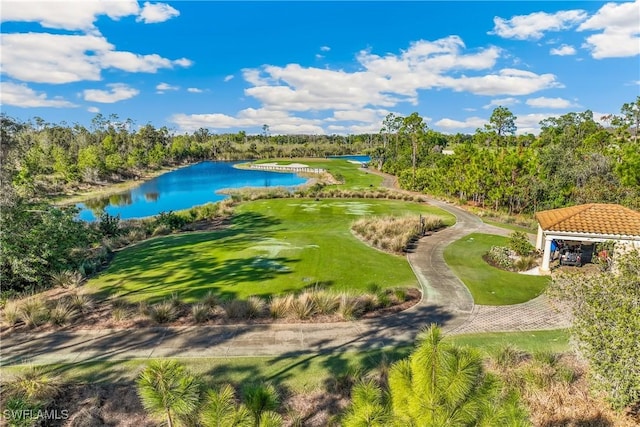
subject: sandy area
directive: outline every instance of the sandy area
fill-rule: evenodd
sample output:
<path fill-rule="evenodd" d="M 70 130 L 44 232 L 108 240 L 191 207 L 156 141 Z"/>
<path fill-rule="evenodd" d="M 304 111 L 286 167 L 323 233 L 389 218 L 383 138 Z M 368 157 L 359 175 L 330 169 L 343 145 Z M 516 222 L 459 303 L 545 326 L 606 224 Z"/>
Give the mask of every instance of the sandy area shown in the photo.
<path fill-rule="evenodd" d="M 309 166 L 305 164 L 297 163 L 287 164 L 287 165 L 275 163 L 261 163 L 253 166 L 275 167 L 294 168 L 308 168 Z"/>

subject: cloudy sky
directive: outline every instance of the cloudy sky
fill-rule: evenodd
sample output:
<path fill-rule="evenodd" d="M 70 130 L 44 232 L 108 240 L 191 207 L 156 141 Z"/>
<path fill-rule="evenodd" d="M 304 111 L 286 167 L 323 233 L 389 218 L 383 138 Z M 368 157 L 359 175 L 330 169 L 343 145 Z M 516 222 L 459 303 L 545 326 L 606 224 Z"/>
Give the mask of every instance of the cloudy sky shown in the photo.
<path fill-rule="evenodd" d="M 272 133 L 340 134 L 378 132 L 383 118 L 390 112 L 406 116 L 414 111 L 426 118 L 429 127 L 446 133 L 471 132 L 485 123 L 496 105 L 507 106 L 518 118 L 519 133 L 536 132 L 539 120 L 573 111 L 593 110 L 596 116 L 618 112 L 622 103 L 634 101 L 640 93 L 640 1 L 610 3 L 593 1 L 499 2 L 472 1 L 423 2 L 219 2 L 215 1 L 141 2 L 125 0 L 1 1 L 1 111 L 25 121 L 39 116 L 47 121 L 88 124 L 97 113 L 167 127 L 179 133 L 204 127 L 218 133 L 244 131 L 257 134 L 266 123 Z"/>

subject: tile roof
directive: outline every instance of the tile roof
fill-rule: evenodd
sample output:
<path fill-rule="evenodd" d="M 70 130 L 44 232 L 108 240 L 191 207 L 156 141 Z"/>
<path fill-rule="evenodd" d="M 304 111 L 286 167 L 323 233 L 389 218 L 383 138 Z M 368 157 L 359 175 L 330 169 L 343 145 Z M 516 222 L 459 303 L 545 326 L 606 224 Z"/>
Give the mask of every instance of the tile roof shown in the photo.
<path fill-rule="evenodd" d="M 630 236 L 640 236 L 640 213 L 625 207 L 614 204 L 598 204 L 594 203 L 537 212 L 535 216 L 543 230 L 548 231 L 585 233 L 594 234 Z"/>

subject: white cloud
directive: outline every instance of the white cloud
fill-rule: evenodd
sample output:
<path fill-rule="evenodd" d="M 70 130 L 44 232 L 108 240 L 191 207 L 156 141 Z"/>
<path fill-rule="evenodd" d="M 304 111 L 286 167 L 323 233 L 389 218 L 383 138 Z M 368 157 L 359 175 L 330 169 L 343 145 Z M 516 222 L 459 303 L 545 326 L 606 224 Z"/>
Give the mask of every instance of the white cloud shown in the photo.
<path fill-rule="evenodd" d="M 83 97 L 86 101 L 102 103 L 113 103 L 131 98 L 139 94 L 139 90 L 122 83 L 114 83 L 105 85 L 109 88 L 109 90 L 89 89 L 83 91 Z"/>
<path fill-rule="evenodd" d="M 166 92 L 167 91 L 175 91 L 179 89 L 179 86 L 174 86 L 167 83 L 162 82 L 156 86 L 156 89 L 157 93 L 162 94 Z"/>
<path fill-rule="evenodd" d="M 10 105 L 20 107 L 46 107 L 61 108 L 78 107 L 75 104 L 60 98 L 49 99 L 45 93 L 38 93 L 24 84 L 18 84 L 10 82 L 0 82 L 0 103 L 4 105 Z"/>
<path fill-rule="evenodd" d="M 193 87 L 189 87 L 188 89 L 187 87 L 187 91 L 191 93 L 201 93 L 204 91 L 201 89 Z"/>
<path fill-rule="evenodd" d="M 579 106 L 574 104 L 570 101 L 562 98 L 555 98 L 539 97 L 528 99 L 526 102 L 527 105 L 534 108 L 542 108 L 563 109 L 575 107 Z"/>
<path fill-rule="evenodd" d="M 373 123 L 381 125 L 383 119 L 389 112 L 388 110 L 380 109 L 361 109 L 357 110 L 342 110 L 334 111 L 332 117 L 325 120 L 329 122 L 340 121 Z M 378 126 L 378 132 L 381 126 Z"/>
<path fill-rule="evenodd" d="M 550 53 L 551 55 L 562 56 L 566 56 L 575 55 L 576 53 L 576 49 L 572 46 L 564 44 L 559 47 L 550 49 Z"/>
<path fill-rule="evenodd" d="M 41 0 L 37 1 L 2 1 L 1 21 L 5 22 L 9 21 L 26 22 L 37 22 L 46 28 L 91 31 L 95 30 L 94 23 L 99 15 L 106 15 L 112 19 L 117 20 L 123 17 L 137 14 L 139 10 L 138 2 L 134 0 L 102 1 L 98 0 L 65 1 Z"/>
<path fill-rule="evenodd" d="M 325 56 L 320 54 L 316 54 L 315 57 L 315 58 L 319 60 L 324 58 Z"/>
<path fill-rule="evenodd" d="M 462 121 L 446 118 L 441 119 L 434 123 L 434 125 L 447 131 L 451 131 L 464 129 L 473 130 L 483 127 L 488 121 L 482 118 L 473 116 L 475 117 L 470 117 Z"/>
<path fill-rule="evenodd" d="M 321 46 L 320 49 L 321 51 L 326 52 L 330 51 L 332 49 L 328 46 Z"/>
<path fill-rule="evenodd" d="M 2 55 L 2 72 L 12 77 L 23 81 L 43 83 L 68 83 L 86 80 L 100 80 L 102 69 L 114 68 L 126 71 L 155 73 L 162 68 L 172 68 L 176 66 L 184 66 L 186 59 L 172 60 L 160 56 L 156 54 L 142 55 L 124 51 L 119 51 L 103 37 L 98 35 L 67 35 L 40 33 L 3 34 L 1 39 Z"/>
<path fill-rule="evenodd" d="M 145 2 L 143 7 L 136 19 L 137 22 L 143 22 L 147 24 L 163 22 L 180 15 L 180 12 L 168 4 L 158 3 L 153 4 L 149 2 Z"/>
<path fill-rule="evenodd" d="M 226 77 L 225 75 L 224 82 L 227 82 L 233 79 L 234 77 L 234 75 L 227 75 Z"/>
<path fill-rule="evenodd" d="M 534 113 L 530 114 L 526 114 L 518 115 L 517 121 L 516 123 L 518 128 L 517 129 L 516 134 L 520 135 L 529 133 L 536 134 L 540 133 L 540 122 L 548 118 L 555 117 L 559 117 L 560 115 L 556 113 Z"/>
<path fill-rule="evenodd" d="M 606 58 L 635 56 L 640 54 L 640 0 L 634 2 L 614 3 L 607 3 L 592 16 L 578 27 L 578 31 L 590 31 L 604 30 L 600 33 L 588 36 L 583 47 L 589 49 L 593 58 L 600 59 Z"/>
<path fill-rule="evenodd" d="M 320 125 L 322 120 L 314 119 L 308 119 L 291 116 L 284 112 L 249 108 L 239 112 L 236 117 L 224 114 L 176 114 L 169 119 L 174 123 L 182 130 L 187 132 L 196 130 L 202 127 L 216 129 L 260 127 L 265 123 L 269 124 L 271 132 L 277 134 L 325 134 L 324 130 Z"/>
<path fill-rule="evenodd" d="M 509 98 L 504 98 L 494 99 L 492 100 L 487 104 L 482 107 L 484 109 L 494 108 L 500 106 L 504 106 L 504 107 L 517 104 L 520 102 L 518 99 L 511 97 L 507 97 Z"/>
<path fill-rule="evenodd" d="M 558 31 L 570 28 L 585 20 L 587 16 L 586 12 L 582 10 L 566 10 L 551 14 L 543 12 L 538 12 L 527 15 L 514 16 L 509 19 L 494 17 L 494 29 L 488 34 L 494 34 L 504 38 L 510 38 L 520 40 L 537 40 L 543 37 L 544 33 L 550 31 Z"/>
<path fill-rule="evenodd" d="M 31 1 L 3 1 L 1 18 L 2 22 L 36 22 L 46 28 L 60 29 L 73 31 L 77 30 L 96 33 L 95 22 L 99 16 L 105 15 L 114 20 L 118 20 L 127 16 L 137 15 L 136 22 L 153 23 L 163 22 L 179 15 L 179 11 L 166 4 L 145 2 L 144 7 L 141 9 L 136 0 L 118 0 L 114 1 L 94 0 L 70 1 L 42 0 L 35 0 Z"/>
<path fill-rule="evenodd" d="M 93 106 L 87 108 L 87 111 L 91 113 L 99 113 L 100 111 L 101 110 L 97 107 Z"/>
<path fill-rule="evenodd" d="M 544 89 L 556 87 L 563 87 L 563 85 L 556 81 L 556 76 L 552 74 L 544 74 L 540 75 L 527 71 L 512 69 L 502 69 L 498 73 L 475 77 L 469 77 L 463 76 L 459 78 L 443 77 L 442 86 L 448 87 L 457 92 L 464 91 L 470 92 L 476 94 L 494 96 L 503 94 L 506 95 L 527 95 Z"/>

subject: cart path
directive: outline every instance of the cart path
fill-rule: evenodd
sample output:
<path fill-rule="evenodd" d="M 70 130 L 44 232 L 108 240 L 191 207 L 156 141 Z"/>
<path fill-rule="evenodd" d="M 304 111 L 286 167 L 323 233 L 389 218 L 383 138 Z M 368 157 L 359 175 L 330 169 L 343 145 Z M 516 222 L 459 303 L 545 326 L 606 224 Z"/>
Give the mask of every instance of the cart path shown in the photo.
<path fill-rule="evenodd" d="M 4 336 L 0 342 L 0 366 L 30 363 L 35 364 L 164 357 L 183 357 L 286 356 L 298 354 L 377 348 L 412 343 L 420 330 L 432 323 L 438 323 L 446 333 L 495 332 L 556 329 L 568 327 L 571 321 L 566 315 L 553 309 L 546 297 L 541 296 L 523 304 L 508 306 L 475 306 L 471 295 L 462 282 L 453 274 L 444 261 L 443 250 L 450 243 L 472 232 L 506 235 L 511 231 L 484 224 L 478 217 L 452 205 L 436 200 L 428 199 L 429 203 L 456 215 L 456 224 L 419 240 L 415 249 L 407 257 L 423 291 L 423 298 L 418 304 L 403 312 L 373 319 L 325 324 L 285 324 L 163 327 L 120 330 L 63 330 L 47 333 L 16 333 Z M 392 187 L 395 181 L 387 175 L 384 185 Z"/>

